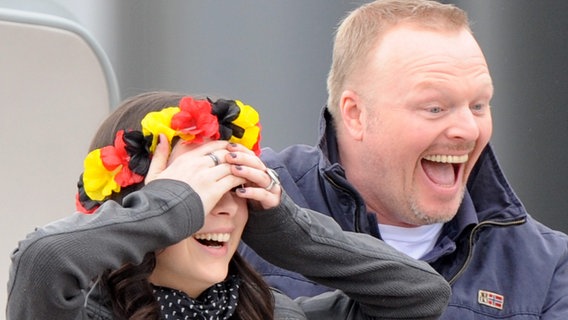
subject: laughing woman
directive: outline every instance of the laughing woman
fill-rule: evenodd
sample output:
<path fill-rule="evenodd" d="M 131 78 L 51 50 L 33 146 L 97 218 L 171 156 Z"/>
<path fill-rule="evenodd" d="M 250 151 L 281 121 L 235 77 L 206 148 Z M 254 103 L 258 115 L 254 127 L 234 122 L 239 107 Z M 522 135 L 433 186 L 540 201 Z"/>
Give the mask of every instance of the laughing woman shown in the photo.
<path fill-rule="evenodd" d="M 435 319 L 445 308 L 450 292 L 448 284 L 426 264 L 406 257 L 372 237 L 343 232 L 330 218 L 297 207 L 280 188 L 277 176 L 259 160 L 260 124 L 255 110 L 239 101 L 199 99 L 166 92 L 152 92 L 128 99 L 103 123 L 95 137 L 84 163 L 85 169 L 78 182 L 77 213 L 39 228 L 22 241 L 13 253 L 8 290 L 7 319 L 258 319 L 368 319 L 381 318 Z M 301 273 L 338 291 L 313 298 L 301 298 L 293 301 L 266 286 L 261 277 L 236 253 L 243 231 L 248 244 L 271 262 Z"/>

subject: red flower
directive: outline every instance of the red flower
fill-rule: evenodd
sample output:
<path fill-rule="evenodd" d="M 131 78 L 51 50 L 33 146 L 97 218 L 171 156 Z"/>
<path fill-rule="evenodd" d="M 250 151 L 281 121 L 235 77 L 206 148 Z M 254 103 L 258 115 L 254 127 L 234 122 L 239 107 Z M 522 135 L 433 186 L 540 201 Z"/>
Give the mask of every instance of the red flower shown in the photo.
<path fill-rule="evenodd" d="M 205 137 L 213 140 L 218 140 L 220 136 L 219 131 L 219 125 L 217 117 L 210 112 L 212 108 L 210 102 L 206 100 L 195 100 L 191 97 L 185 97 L 180 100 L 180 112 L 173 116 L 171 122 L 171 128 L 178 131 L 183 140 L 199 143 L 203 142 Z"/>
<path fill-rule="evenodd" d="M 123 138 L 124 132 L 125 131 L 121 130 L 117 132 L 114 143 L 114 146 L 107 146 L 100 149 L 101 160 L 105 168 L 109 171 L 115 171 L 120 165 L 120 169 L 115 175 L 114 179 L 119 186 L 128 186 L 142 181 L 144 177 L 133 172 L 129 168 L 130 157 L 126 150 L 126 145 Z"/>

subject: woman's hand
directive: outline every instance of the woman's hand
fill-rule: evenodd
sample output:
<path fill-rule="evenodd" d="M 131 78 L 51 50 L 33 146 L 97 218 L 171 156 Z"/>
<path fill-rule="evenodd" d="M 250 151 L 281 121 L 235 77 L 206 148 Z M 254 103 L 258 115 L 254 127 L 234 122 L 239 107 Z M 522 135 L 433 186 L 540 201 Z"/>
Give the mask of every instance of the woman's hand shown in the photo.
<path fill-rule="evenodd" d="M 225 161 L 231 165 L 231 171 L 234 176 L 246 179 L 247 183 L 236 189 L 236 194 L 240 197 L 249 199 L 253 207 L 257 208 L 268 209 L 275 207 L 279 205 L 282 191 L 278 178 L 275 174 L 268 169 L 259 157 L 255 155 L 252 151 L 241 145 L 230 143 L 226 146 L 228 152 L 225 156 Z"/>
<path fill-rule="evenodd" d="M 205 214 L 209 213 L 225 193 L 236 187 L 246 182 L 246 178 L 237 176 L 231 174 L 231 165 L 223 161 L 228 153 L 227 148 L 228 141 L 213 141 L 204 143 L 200 145 L 192 144 L 185 144 L 181 141 L 174 145 L 170 154 L 170 147 L 167 138 L 160 134 L 160 141 L 155 150 L 145 182 L 147 184 L 151 181 L 158 179 L 170 179 L 184 182 L 190 185 L 195 192 L 199 195 L 203 204 Z"/>

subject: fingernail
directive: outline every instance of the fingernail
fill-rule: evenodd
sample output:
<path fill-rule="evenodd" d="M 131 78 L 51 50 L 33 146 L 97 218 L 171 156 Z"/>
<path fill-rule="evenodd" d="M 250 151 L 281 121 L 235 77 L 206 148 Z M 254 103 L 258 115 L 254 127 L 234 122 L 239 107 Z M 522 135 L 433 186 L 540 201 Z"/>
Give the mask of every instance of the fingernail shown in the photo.
<path fill-rule="evenodd" d="M 232 152 L 228 154 L 233 158 L 236 158 L 237 156 L 237 154 Z"/>
<path fill-rule="evenodd" d="M 235 168 L 238 170 L 242 170 L 242 166 L 240 165 L 235 165 Z"/>
<path fill-rule="evenodd" d="M 242 193 L 246 193 L 246 189 L 241 187 L 236 189 L 238 191 L 236 192 Z"/>
<path fill-rule="evenodd" d="M 236 144 L 236 143 L 231 142 L 230 144 L 229 142 L 229 146 L 234 147 L 238 146 Z"/>

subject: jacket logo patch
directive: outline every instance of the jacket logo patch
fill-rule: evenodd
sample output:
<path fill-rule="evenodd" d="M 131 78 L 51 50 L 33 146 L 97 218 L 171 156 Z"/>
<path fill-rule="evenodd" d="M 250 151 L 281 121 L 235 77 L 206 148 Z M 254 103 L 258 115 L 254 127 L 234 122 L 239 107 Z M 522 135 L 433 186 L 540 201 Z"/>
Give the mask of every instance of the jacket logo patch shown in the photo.
<path fill-rule="evenodd" d="M 478 303 L 484 305 L 501 310 L 503 309 L 504 301 L 504 296 L 499 294 L 483 290 L 479 290 L 478 293 Z"/>

